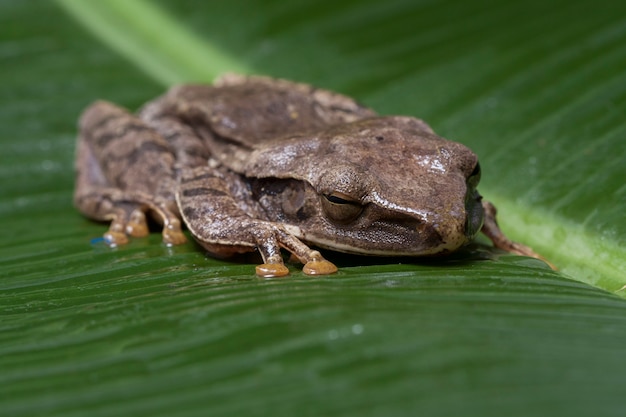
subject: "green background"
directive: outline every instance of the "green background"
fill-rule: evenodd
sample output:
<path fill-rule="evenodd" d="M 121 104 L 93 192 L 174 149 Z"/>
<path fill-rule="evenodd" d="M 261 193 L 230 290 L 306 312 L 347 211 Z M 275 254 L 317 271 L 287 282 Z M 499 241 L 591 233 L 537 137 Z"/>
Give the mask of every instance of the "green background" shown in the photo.
<path fill-rule="evenodd" d="M 0 407 L 2 416 L 207 415 L 330 415 L 623 416 L 626 302 L 621 298 L 626 281 L 626 145 L 626 4 L 606 1 L 384 1 L 154 1 L 4 1 L 0 1 L 0 225 Z M 294 264 L 289 279 L 259 280 L 253 274 L 253 265 L 208 259 L 193 242 L 178 248 L 164 248 L 157 233 L 114 250 L 93 242 L 107 227 L 82 218 L 71 205 L 76 118 L 82 109 L 97 97 L 134 109 L 178 81 L 208 81 L 227 69 L 301 80 L 351 95 L 381 112 L 421 116 L 441 135 L 465 143 L 479 154 L 484 172 L 480 192 L 499 206 L 501 227 L 514 238 L 531 245 L 561 268 L 555 273 L 538 261 L 502 254 L 480 243 L 448 260 L 431 261 L 358 258 L 329 254 L 341 268 L 337 276 L 311 279 L 303 276 Z"/>

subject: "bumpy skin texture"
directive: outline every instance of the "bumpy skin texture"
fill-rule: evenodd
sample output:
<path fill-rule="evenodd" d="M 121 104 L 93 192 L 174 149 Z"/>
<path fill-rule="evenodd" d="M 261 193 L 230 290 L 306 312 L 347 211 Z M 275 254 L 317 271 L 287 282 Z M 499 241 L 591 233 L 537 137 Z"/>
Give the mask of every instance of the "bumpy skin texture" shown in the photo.
<path fill-rule="evenodd" d="M 86 109 L 81 118 L 77 155 L 76 207 L 88 217 L 112 222 L 105 238 L 111 245 L 125 244 L 128 235 L 141 236 L 148 232 L 145 216 L 147 212 L 164 225 L 164 242 L 175 245 L 186 241 L 180 229 L 182 219 L 196 240 L 213 255 L 223 257 L 258 249 L 265 262 L 256 268 L 259 276 L 283 276 L 289 272 L 282 262 L 281 247 L 289 251 L 305 265 L 303 271 L 310 275 L 335 273 L 336 267 L 307 244 L 345 252 L 376 255 L 432 255 L 450 253 L 474 238 L 483 225 L 485 209 L 487 234 L 498 247 L 537 257 L 529 248 L 512 242 L 502 235 L 495 222 L 495 208 L 482 200 L 476 189 L 480 177 L 477 156 L 464 145 L 438 137 L 425 122 L 411 117 L 380 116 L 346 96 L 302 84 L 268 78 L 230 75 L 218 79 L 214 85 L 181 85 L 149 103 L 135 116 L 112 104 L 100 100 Z"/>

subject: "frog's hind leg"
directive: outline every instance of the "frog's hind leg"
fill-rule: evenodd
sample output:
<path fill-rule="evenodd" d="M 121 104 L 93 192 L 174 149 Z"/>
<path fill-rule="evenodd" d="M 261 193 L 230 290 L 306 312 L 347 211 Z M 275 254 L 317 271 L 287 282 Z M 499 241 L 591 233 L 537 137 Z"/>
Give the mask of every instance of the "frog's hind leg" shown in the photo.
<path fill-rule="evenodd" d="M 303 272 L 308 275 L 328 275 L 337 272 L 337 267 L 332 263 L 324 258 L 319 251 L 310 248 L 298 239 L 281 228 L 277 228 L 275 232 L 281 247 L 286 249 L 295 256 L 304 264 Z"/>
<path fill-rule="evenodd" d="M 310 275 L 328 275 L 337 272 L 337 267 L 332 263 L 324 259 L 319 251 L 313 250 L 303 243 L 298 239 L 281 228 L 266 222 L 263 222 L 261 227 L 261 222 L 253 231 L 253 235 L 257 243 L 257 248 L 261 254 L 264 260 L 264 264 L 256 266 L 256 274 L 262 277 L 282 276 L 284 270 L 284 276 L 288 273 L 287 269 L 284 265 L 280 253 L 280 247 L 284 248 L 294 255 L 298 260 L 304 264 L 303 273 Z"/>
<path fill-rule="evenodd" d="M 76 206 L 84 215 L 95 220 L 111 222 L 108 231 L 103 235 L 105 242 L 111 246 L 118 246 L 128 243 L 128 236 L 135 237 L 145 237 L 150 233 L 146 217 L 146 212 L 153 212 L 163 225 L 163 242 L 168 245 L 178 245 L 186 242 L 186 238 L 181 229 L 181 223 L 177 214 L 164 203 L 156 201 L 152 198 L 135 193 L 127 193 L 116 189 L 95 187 L 88 192 L 75 194 L 74 202 Z"/>
<path fill-rule="evenodd" d="M 126 202 L 122 199 L 119 190 L 111 189 L 99 189 L 95 188 L 93 193 L 77 193 L 74 199 L 76 207 L 85 215 L 95 220 L 111 222 L 108 230 L 103 236 L 106 243 L 112 246 L 122 245 L 128 243 L 128 236 L 137 237 L 143 237 L 148 235 L 149 231 L 144 211 L 136 204 Z"/>
<path fill-rule="evenodd" d="M 86 109 L 80 120 L 80 134 L 77 146 L 76 185 L 74 196 L 75 206 L 86 216 L 95 220 L 112 222 L 104 237 L 109 245 L 121 245 L 128 242 L 128 236 L 139 237 L 149 234 L 145 213 L 151 213 L 163 226 L 163 239 L 166 244 L 180 244 L 187 241 L 181 229 L 180 217 L 174 200 L 173 189 L 175 183 L 173 171 L 174 158 L 166 141 L 155 131 L 127 111 L 108 102 L 98 101 Z"/>

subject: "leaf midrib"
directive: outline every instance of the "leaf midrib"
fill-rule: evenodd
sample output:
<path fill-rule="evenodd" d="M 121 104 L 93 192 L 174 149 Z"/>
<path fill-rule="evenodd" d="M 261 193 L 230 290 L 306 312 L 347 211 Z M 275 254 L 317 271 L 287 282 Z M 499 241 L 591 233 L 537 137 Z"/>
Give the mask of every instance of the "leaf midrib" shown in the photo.
<path fill-rule="evenodd" d="M 251 71 L 239 60 L 234 58 L 217 46 L 201 39 L 155 5 L 143 0 L 110 0 L 99 2 L 87 2 L 80 0 L 56 0 L 65 10 L 101 41 L 133 63 L 154 80 L 166 86 L 182 82 L 210 82 L 219 74 L 229 71 L 245 73 Z"/>

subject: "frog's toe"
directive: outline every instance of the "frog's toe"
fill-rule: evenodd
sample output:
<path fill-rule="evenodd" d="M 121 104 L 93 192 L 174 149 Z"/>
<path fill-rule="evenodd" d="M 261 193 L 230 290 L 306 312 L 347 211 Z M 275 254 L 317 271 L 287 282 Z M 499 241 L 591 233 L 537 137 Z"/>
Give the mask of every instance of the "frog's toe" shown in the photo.
<path fill-rule="evenodd" d="M 310 275 L 327 275 L 337 273 L 338 269 L 334 264 L 322 258 L 318 259 L 314 259 L 306 263 L 303 268 L 303 273 Z"/>
<path fill-rule="evenodd" d="M 281 277 L 285 276 L 289 274 L 289 270 L 284 264 L 276 263 L 264 263 L 256 266 L 256 274 L 260 277 L 266 278 Z"/>
<path fill-rule="evenodd" d="M 123 245 L 128 243 L 128 239 L 127 235 L 123 232 L 115 230 L 110 230 L 105 233 L 103 237 L 106 243 L 110 246 L 116 246 Z"/>
<path fill-rule="evenodd" d="M 149 230 L 146 219 L 145 214 L 140 210 L 134 210 L 131 214 L 128 222 L 126 225 L 126 234 L 135 237 L 144 237 L 149 234 Z"/>
<path fill-rule="evenodd" d="M 165 225 L 163 229 L 163 242 L 167 245 L 178 245 L 186 243 L 187 239 L 181 229 L 180 222 L 174 220 Z"/>

